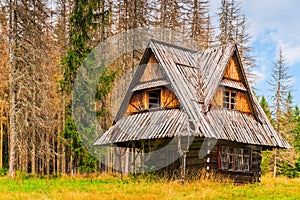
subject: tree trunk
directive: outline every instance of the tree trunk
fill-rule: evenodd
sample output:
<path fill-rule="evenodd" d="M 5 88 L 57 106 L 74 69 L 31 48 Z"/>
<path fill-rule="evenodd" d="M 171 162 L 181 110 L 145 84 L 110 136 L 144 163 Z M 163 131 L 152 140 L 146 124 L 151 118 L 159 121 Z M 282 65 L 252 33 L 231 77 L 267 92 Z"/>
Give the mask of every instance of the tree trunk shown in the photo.
<path fill-rule="evenodd" d="M 3 168 L 3 123 L 2 116 L 0 116 L 0 168 Z M 1 113 L 3 113 L 3 106 L 2 109 Z"/>
<path fill-rule="evenodd" d="M 16 38 L 16 32 L 17 20 L 15 14 L 15 10 L 12 8 L 16 6 L 16 0 L 12 1 L 13 0 L 10 0 L 9 4 L 10 10 L 9 17 L 11 34 L 9 39 L 10 43 L 9 48 L 10 59 L 9 64 L 9 91 L 10 105 L 9 114 L 10 118 L 9 125 L 10 129 L 9 142 L 9 170 L 8 175 L 10 178 L 14 178 L 15 174 L 16 166 L 16 156 L 15 147 L 16 141 L 15 141 L 17 133 L 16 128 L 16 89 L 14 77 L 17 71 L 13 49 L 13 43 L 17 42 L 13 40 Z"/>
<path fill-rule="evenodd" d="M 274 152 L 274 162 L 273 175 L 275 178 L 277 175 L 277 149 L 275 149 Z"/>
<path fill-rule="evenodd" d="M 31 156 L 31 171 L 32 169 L 31 174 L 33 174 L 33 176 L 36 172 L 36 153 L 35 144 L 33 144 Z"/>

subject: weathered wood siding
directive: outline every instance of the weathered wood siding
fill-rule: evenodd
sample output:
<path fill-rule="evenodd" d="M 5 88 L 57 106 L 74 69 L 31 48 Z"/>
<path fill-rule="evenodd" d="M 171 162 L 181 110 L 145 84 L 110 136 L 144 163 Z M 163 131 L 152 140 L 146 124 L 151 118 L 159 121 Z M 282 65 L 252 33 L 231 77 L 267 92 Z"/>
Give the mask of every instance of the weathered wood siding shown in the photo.
<path fill-rule="evenodd" d="M 249 98 L 247 94 L 248 93 L 242 92 L 238 92 L 237 95 L 237 102 L 238 100 L 237 106 L 237 110 L 241 112 L 247 113 L 251 113 L 250 105 L 249 102 Z"/>
<path fill-rule="evenodd" d="M 227 141 L 218 141 L 218 143 L 214 148 L 218 148 L 218 157 L 217 155 L 218 163 L 218 167 L 216 171 L 221 177 L 233 179 L 235 183 L 239 184 L 240 183 L 247 183 L 258 182 L 260 181 L 261 169 L 261 163 L 262 159 L 261 154 L 261 147 L 256 146 L 252 145 L 248 145 L 244 144 L 231 142 Z M 247 172 L 231 171 L 222 170 L 220 164 L 221 163 L 220 156 L 220 146 L 222 145 L 226 145 L 226 146 L 242 148 L 246 148 L 251 150 L 250 167 L 249 171 Z"/>
<path fill-rule="evenodd" d="M 146 66 L 143 74 L 140 80 L 140 82 L 144 82 L 159 79 L 164 78 L 164 76 L 163 72 L 160 67 L 157 60 L 154 55 L 155 54 L 152 54 L 149 59 Z"/>
<path fill-rule="evenodd" d="M 187 169 L 190 170 L 198 169 L 204 167 L 204 160 L 199 158 L 200 150 L 201 147 L 203 142 L 203 138 L 195 138 L 191 145 L 190 144 L 189 150 L 187 154 L 187 159 L 186 161 Z"/>
<path fill-rule="evenodd" d="M 130 114 L 142 111 L 146 109 L 145 107 L 146 101 L 146 95 L 144 91 L 138 91 L 134 93 L 131 98 L 129 103 L 127 113 Z"/>
<path fill-rule="evenodd" d="M 241 81 L 241 77 L 239 72 L 239 68 L 236 58 L 232 57 L 231 57 L 228 63 L 224 74 L 224 78 L 225 78 L 237 81 Z"/>
<path fill-rule="evenodd" d="M 211 140 L 207 140 L 196 136 L 189 147 L 186 156 L 186 171 L 188 175 L 196 176 L 200 176 L 207 173 L 214 176 L 218 179 L 230 179 L 239 184 L 258 182 L 260 181 L 262 159 L 261 154 L 262 149 L 258 146 L 244 144 L 221 140 L 216 143 Z M 160 139 L 144 141 L 142 146 L 140 141 L 132 143 L 134 148 L 129 149 L 137 157 L 123 159 L 122 165 L 126 172 L 134 172 L 134 169 L 151 168 L 158 170 L 156 173 L 171 176 L 175 174 L 180 176 L 182 168 L 182 159 L 179 154 L 178 149 L 178 138 L 163 138 L 165 139 Z M 249 171 L 237 171 L 221 170 L 221 146 L 238 147 L 236 148 L 250 149 L 251 152 L 250 157 L 250 164 Z M 144 157 L 144 153 L 152 152 L 166 146 L 164 145 L 168 145 L 166 149 L 157 154 L 152 158 L 148 155 Z M 182 138 L 182 150 L 186 150 L 187 138 Z M 174 139 L 177 142 L 169 142 Z M 198 178 L 196 177 L 188 177 L 191 178 Z M 128 169 L 132 168 L 132 170 Z"/>
<path fill-rule="evenodd" d="M 161 89 L 161 107 L 164 108 L 178 108 L 179 106 L 179 102 L 176 96 L 175 95 L 170 89 L 164 87 L 162 88 Z"/>
<path fill-rule="evenodd" d="M 179 102 L 177 98 L 173 92 L 169 89 L 164 87 L 158 87 L 160 88 L 156 88 L 148 90 L 137 91 L 133 94 L 131 98 L 128 106 L 127 113 L 130 114 L 147 110 L 149 109 L 149 102 L 148 95 L 148 91 L 155 90 L 159 89 L 161 93 L 161 98 L 160 103 L 161 101 L 161 107 L 165 109 L 176 108 L 180 107 L 179 106 Z"/>

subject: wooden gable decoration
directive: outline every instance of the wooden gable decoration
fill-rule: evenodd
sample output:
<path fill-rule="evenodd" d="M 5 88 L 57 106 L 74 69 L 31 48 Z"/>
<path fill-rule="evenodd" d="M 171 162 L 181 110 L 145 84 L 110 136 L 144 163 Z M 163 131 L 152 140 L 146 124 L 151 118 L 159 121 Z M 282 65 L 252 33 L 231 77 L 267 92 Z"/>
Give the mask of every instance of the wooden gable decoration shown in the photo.
<path fill-rule="evenodd" d="M 153 52 L 149 50 L 145 55 L 144 60 L 140 64 L 138 68 L 140 72 L 140 79 L 136 83 L 133 89 L 133 93 L 130 98 L 126 114 L 131 114 L 150 110 L 151 105 L 149 105 L 150 99 L 149 94 L 157 93 L 159 100 L 160 108 L 166 109 L 175 108 L 179 108 L 179 102 L 176 96 L 168 86 L 168 82 L 160 65 Z"/>
<path fill-rule="evenodd" d="M 234 58 L 237 56 L 232 56 L 229 60 L 229 61 L 226 67 L 223 78 L 232 80 L 240 82 L 241 80 L 242 82 L 241 73 L 241 72 L 239 64 L 237 61 L 237 58 Z"/>
<path fill-rule="evenodd" d="M 140 82 L 144 82 L 154 80 L 161 79 L 165 78 L 165 77 L 162 70 L 161 69 L 158 62 L 153 53 L 152 54 L 151 56 L 150 56 L 148 61 L 146 65 L 142 76 L 140 80 Z"/>
<path fill-rule="evenodd" d="M 254 111 L 254 107 L 250 99 L 249 90 L 246 78 L 245 79 L 245 74 L 240 63 L 236 51 L 230 58 L 225 68 L 223 77 L 211 103 L 214 106 L 230 109 L 236 110 L 243 113 L 247 113 L 255 115 Z"/>

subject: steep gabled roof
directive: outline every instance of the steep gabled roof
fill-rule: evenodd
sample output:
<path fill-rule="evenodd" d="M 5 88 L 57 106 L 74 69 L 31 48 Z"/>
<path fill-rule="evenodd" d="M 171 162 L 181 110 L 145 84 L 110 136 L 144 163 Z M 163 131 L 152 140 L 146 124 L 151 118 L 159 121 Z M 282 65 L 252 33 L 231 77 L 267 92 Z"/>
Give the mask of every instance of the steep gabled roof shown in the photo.
<path fill-rule="evenodd" d="M 264 146 L 289 148 L 290 146 L 272 127 L 256 99 L 252 94 L 244 72 L 236 45 L 232 44 L 228 44 L 222 47 L 211 49 L 201 52 L 191 50 L 155 40 L 150 40 L 148 47 L 145 52 L 135 75 L 132 81 L 116 118 L 116 124 L 111 128 L 95 142 L 95 145 L 123 142 L 144 139 L 149 139 L 167 137 L 171 137 L 182 134 L 182 130 L 187 130 L 187 124 L 193 124 L 193 129 L 188 134 L 196 136 L 227 140 L 244 143 Z M 157 86 L 168 85 L 176 95 L 179 101 L 181 106 L 180 110 L 174 111 L 165 110 L 139 114 L 131 116 L 124 116 L 128 105 L 129 100 L 134 91 L 138 89 Z M 252 111 L 252 115 L 232 110 L 228 110 L 221 108 L 210 108 L 209 105 L 220 85 L 232 87 L 248 92 Z M 139 82 L 145 68 L 141 65 L 146 63 L 152 54 L 155 56 L 164 75 L 163 79 L 143 83 Z M 242 84 L 237 83 L 224 80 L 223 76 L 230 58 L 235 55 L 241 67 Z M 141 121 L 149 120 L 148 124 L 156 124 L 150 120 L 156 112 L 163 116 L 168 116 L 161 121 L 165 124 L 164 133 L 159 127 L 155 128 L 149 129 L 143 125 L 135 125 Z M 171 119 L 175 116 L 181 116 L 174 120 L 169 120 L 171 115 Z M 136 127 L 129 130 L 127 126 Z M 169 129 L 175 125 L 176 129 Z"/>

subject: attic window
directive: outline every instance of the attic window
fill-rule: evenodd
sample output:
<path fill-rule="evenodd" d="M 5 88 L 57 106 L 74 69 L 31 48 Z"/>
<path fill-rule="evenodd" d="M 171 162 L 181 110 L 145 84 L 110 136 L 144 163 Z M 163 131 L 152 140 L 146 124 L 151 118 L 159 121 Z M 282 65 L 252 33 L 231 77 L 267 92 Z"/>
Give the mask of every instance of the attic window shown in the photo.
<path fill-rule="evenodd" d="M 225 146 L 221 146 L 220 154 L 221 158 L 220 159 L 221 163 L 220 167 L 222 170 L 235 171 L 241 171 L 246 172 L 250 171 L 250 166 L 251 150 L 247 148 L 242 148 Z"/>
<path fill-rule="evenodd" d="M 236 103 L 237 93 L 232 91 L 226 90 L 223 93 L 223 107 L 229 109 L 236 109 Z"/>
<path fill-rule="evenodd" d="M 160 103 L 161 99 L 160 101 L 161 97 L 161 90 L 159 89 L 155 90 L 152 90 L 147 92 L 148 94 L 149 111 L 150 109 L 154 109 L 162 107 L 160 106 L 161 102 Z"/>

